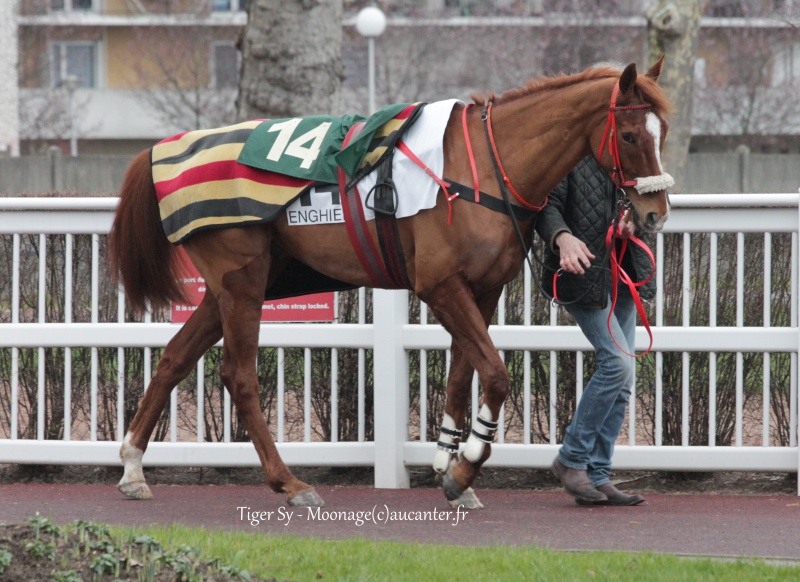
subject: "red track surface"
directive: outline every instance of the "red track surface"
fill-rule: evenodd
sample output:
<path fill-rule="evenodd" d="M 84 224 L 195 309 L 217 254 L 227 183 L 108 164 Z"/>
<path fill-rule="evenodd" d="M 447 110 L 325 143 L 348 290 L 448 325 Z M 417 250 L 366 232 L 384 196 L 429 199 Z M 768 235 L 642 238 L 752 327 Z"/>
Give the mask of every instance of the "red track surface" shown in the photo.
<path fill-rule="evenodd" d="M 470 511 L 455 524 L 455 511 L 447 507 L 440 489 L 384 490 L 360 487 L 318 488 L 328 506 L 315 516 L 306 508 L 284 508 L 284 498 L 260 486 L 153 486 L 154 500 L 134 501 L 124 498 L 113 486 L 28 484 L 22 485 L 0 485 L 0 523 L 16 523 L 37 512 L 64 524 L 78 518 L 124 525 L 166 524 L 176 523 L 213 528 L 328 538 L 353 537 L 467 545 L 532 545 L 569 550 L 624 550 L 722 556 L 751 556 L 800 560 L 800 496 L 761 496 L 648 494 L 644 505 L 629 508 L 579 507 L 563 492 L 484 490 L 477 492 L 486 509 Z M 360 526 L 346 516 L 332 516 L 333 512 L 367 512 L 375 510 L 377 522 L 369 521 Z M 274 512 L 254 527 L 247 520 L 247 511 L 254 512 Z M 438 520 L 429 514 L 434 511 L 452 511 L 450 518 Z M 385 512 L 393 512 L 395 520 L 383 521 Z M 426 515 L 409 515 L 402 512 L 430 512 Z M 285 512 L 294 512 L 290 521 Z"/>

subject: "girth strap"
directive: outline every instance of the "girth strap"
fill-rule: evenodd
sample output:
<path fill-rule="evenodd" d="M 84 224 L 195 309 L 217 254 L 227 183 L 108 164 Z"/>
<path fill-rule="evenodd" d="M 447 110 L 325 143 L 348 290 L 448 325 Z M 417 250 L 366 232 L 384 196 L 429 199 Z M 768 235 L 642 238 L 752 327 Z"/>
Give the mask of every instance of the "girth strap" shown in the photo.
<path fill-rule="evenodd" d="M 379 245 L 386 269 L 393 287 L 409 289 L 412 287 L 407 273 L 396 217 L 399 202 L 397 192 L 391 175 L 393 151 L 378 167 L 376 184 L 368 194 L 365 202 L 366 206 L 374 211 Z"/>
<path fill-rule="evenodd" d="M 350 240 L 363 267 L 374 287 L 393 289 L 412 289 L 406 268 L 396 217 L 399 202 L 392 178 L 392 160 L 397 143 L 422 112 L 424 105 L 417 105 L 383 144 L 384 151 L 372 165 L 361 169 L 350 181 L 340 166 L 338 175 L 340 191 L 345 200 L 343 204 L 344 216 Z M 374 211 L 380 254 L 377 250 L 368 230 L 356 184 L 368 171 L 377 171 L 376 184 L 365 197 L 364 206 Z M 365 123 L 358 123 L 351 128 L 342 145 L 342 150 L 363 130 Z"/>
<path fill-rule="evenodd" d="M 347 176 L 341 166 L 338 170 L 340 193 L 342 197 L 342 207 L 348 234 L 351 243 L 363 268 L 375 287 L 384 288 L 391 288 L 392 284 L 389 276 L 372 239 L 368 231 L 361 202 L 361 197 L 355 184 L 348 190 Z M 343 148 L 347 145 L 361 133 L 365 124 L 363 122 L 354 125 L 348 132 L 343 143 Z"/>
<path fill-rule="evenodd" d="M 393 141 L 387 145 L 387 152 L 379 164 L 376 185 L 373 189 L 374 193 L 374 207 L 376 226 L 380 248 L 389 276 L 393 283 L 395 288 L 411 289 L 412 285 L 408 275 L 396 218 L 399 203 L 398 194 L 392 178 L 394 150 L 402 144 L 401 140 L 406 131 L 416 122 L 424 107 L 416 107 L 394 134 Z M 365 204 L 369 208 L 369 194 Z"/>

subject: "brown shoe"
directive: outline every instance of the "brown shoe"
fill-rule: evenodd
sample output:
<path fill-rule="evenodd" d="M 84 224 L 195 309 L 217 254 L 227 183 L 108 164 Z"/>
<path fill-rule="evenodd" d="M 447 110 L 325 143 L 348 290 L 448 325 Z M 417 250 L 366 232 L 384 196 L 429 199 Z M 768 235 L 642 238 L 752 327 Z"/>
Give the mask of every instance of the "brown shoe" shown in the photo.
<path fill-rule="evenodd" d="M 557 477 L 568 494 L 572 495 L 576 500 L 588 502 L 590 504 L 607 500 L 607 495 L 594 487 L 589 478 L 586 470 L 581 470 L 569 468 L 563 465 L 557 457 L 551 467 L 552 473 Z"/>
<path fill-rule="evenodd" d="M 597 487 L 597 490 L 605 494 L 608 499 L 601 501 L 589 501 L 581 499 L 576 499 L 576 504 L 584 506 L 592 505 L 615 506 L 634 506 L 640 504 L 646 500 L 639 494 L 627 494 L 620 491 L 611 483 L 607 483 Z"/>

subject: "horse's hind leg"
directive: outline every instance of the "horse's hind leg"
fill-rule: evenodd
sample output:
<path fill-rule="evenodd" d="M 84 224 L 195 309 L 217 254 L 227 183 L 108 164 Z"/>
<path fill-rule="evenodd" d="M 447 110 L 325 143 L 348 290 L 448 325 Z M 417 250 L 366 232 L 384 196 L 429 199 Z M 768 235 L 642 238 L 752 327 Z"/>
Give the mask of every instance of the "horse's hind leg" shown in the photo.
<path fill-rule="evenodd" d="M 447 398 L 440 440 L 446 445 L 437 454 L 433 467 L 440 472 L 445 471 L 443 486 L 446 497 L 453 506 L 461 504 L 473 508 L 482 507 L 471 487 L 482 465 L 490 455 L 492 441 L 502 405 L 508 393 L 508 376 L 506 368 L 489 337 L 487 327 L 496 308 L 502 287 L 483 294 L 476 302 L 463 280 L 451 279 L 440 284 L 426 299 L 442 325 L 451 333 L 453 340 L 452 360 L 447 389 Z M 462 433 L 467 403 L 469 398 L 473 370 L 478 370 L 479 380 L 483 389 L 483 402 L 460 462 L 456 461 L 455 446 L 447 447 L 447 444 L 457 445 Z"/>
<path fill-rule="evenodd" d="M 136 499 L 152 499 L 152 494 L 145 481 L 142 466 L 142 457 L 154 428 L 167 402 L 171 390 L 189 374 L 200 357 L 222 337 L 222 328 L 216 300 L 211 293 L 206 293 L 199 307 L 168 344 L 158 363 L 156 371 L 148 387 L 125 437 L 120 452 L 120 456 L 124 466 L 124 474 L 118 485 L 119 490 L 127 496 Z"/>
<path fill-rule="evenodd" d="M 269 269 L 269 257 L 267 251 L 243 267 L 222 275 L 219 301 L 224 337 L 222 379 L 231 394 L 235 405 L 259 456 L 269 486 L 276 492 L 287 493 L 289 504 L 299 506 L 323 506 L 324 502 L 311 486 L 297 479 L 283 462 L 267 426 L 260 406 L 258 381 L 255 363 L 257 355 L 260 318 Z"/>

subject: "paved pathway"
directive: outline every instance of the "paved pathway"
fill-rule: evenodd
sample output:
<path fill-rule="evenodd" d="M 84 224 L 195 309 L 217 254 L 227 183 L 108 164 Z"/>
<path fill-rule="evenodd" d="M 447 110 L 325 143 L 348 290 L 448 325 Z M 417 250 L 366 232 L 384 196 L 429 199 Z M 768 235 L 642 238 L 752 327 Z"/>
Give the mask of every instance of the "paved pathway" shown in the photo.
<path fill-rule="evenodd" d="M 648 493 L 646 503 L 634 508 L 578 507 L 564 493 L 552 491 L 479 490 L 485 509 L 458 514 L 447 506 L 439 489 L 383 490 L 363 487 L 317 488 L 328 506 L 321 511 L 284 507 L 283 498 L 260 486 L 153 486 L 154 500 L 141 502 L 126 499 L 111 485 L 20 484 L 0 486 L 0 523 L 15 523 L 37 512 L 63 523 L 79 518 L 124 525 L 167 524 L 176 523 L 213 528 L 333 538 L 361 536 L 372 539 L 398 540 L 469 545 L 533 545 L 568 550 L 621 550 L 661 552 L 694 555 L 779 558 L 800 561 L 800 496 L 690 495 Z M 252 526 L 247 513 L 260 520 Z M 360 515 L 366 521 L 360 526 L 357 521 Z"/>

